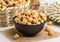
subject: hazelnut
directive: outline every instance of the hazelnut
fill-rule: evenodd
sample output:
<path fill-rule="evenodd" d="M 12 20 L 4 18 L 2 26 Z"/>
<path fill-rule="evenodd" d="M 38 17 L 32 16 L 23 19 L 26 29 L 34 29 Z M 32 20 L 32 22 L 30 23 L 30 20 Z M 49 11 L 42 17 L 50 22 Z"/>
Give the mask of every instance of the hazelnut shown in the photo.
<path fill-rule="evenodd" d="M 23 15 L 20 17 L 27 18 L 25 17 L 27 16 Z"/>
<path fill-rule="evenodd" d="M 42 23 L 44 23 L 44 21 L 42 20 L 39 21 Z"/>
<path fill-rule="evenodd" d="M 13 20 L 17 23 L 19 23 L 21 21 L 17 18 L 16 18 Z"/>
<path fill-rule="evenodd" d="M 39 16 L 38 20 L 40 21 L 41 19 Z"/>
<path fill-rule="evenodd" d="M 41 17 L 45 17 L 47 15 L 42 13 L 41 13 L 39 14 Z"/>
<path fill-rule="evenodd" d="M 19 24 L 22 24 L 22 21 L 20 21 Z"/>
<path fill-rule="evenodd" d="M 36 20 L 34 18 L 32 21 L 32 24 L 36 24 Z"/>
<path fill-rule="evenodd" d="M 37 18 L 39 16 L 35 14 L 31 15 L 35 18 Z"/>
<path fill-rule="evenodd" d="M 36 18 L 38 17 L 38 12 L 34 11 L 33 10 L 32 15 L 35 19 Z"/>
<path fill-rule="evenodd" d="M 19 37 L 18 33 L 17 35 L 16 33 L 13 37 L 13 39 L 18 39 Z"/>
<path fill-rule="evenodd" d="M 26 15 L 31 15 L 31 11 L 27 10 L 25 10 L 24 13 Z"/>
<path fill-rule="evenodd" d="M 39 14 L 41 18 L 45 21 L 47 20 L 46 15 L 42 13 Z"/>
<path fill-rule="evenodd" d="M 30 18 L 28 17 L 30 16 L 26 16 L 26 19 Z"/>
<path fill-rule="evenodd" d="M 50 31 L 51 30 L 49 26 L 48 25 L 45 27 L 45 31 Z"/>
<path fill-rule="evenodd" d="M 19 2 L 17 1 L 15 1 L 16 5 L 19 6 Z"/>
<path fill-rule="evenodd" d="M 24 0 L 23 2 L 22 0 L 22 5 L 26 4 L 26 0 Z"/>
<path fill-rule="evenodd" d="M 33 18 L 32 20 L 32 17 L 28 17 L 27 21 L 28 20 L 30 22 L 32 22 Z"/>
<path fill-rule="evenodd" d="M 54 31 L 52 29 L 51 30 L 49 26 L 46 26 L 45 31 L 47 31 L 49 36 L 53 36 L 54 35 Z"/>
<path fill-rule="evenodd" d="M 42 17 L 42 18 L 45 22 L 47 19 L 46 17 Z"/>
<path fill-rule="evenodd" d="M 17 14 L 17 17 L 20 19 L 22 17 L 21 14 Z"/>
<path fill-rule="evenodd" d="M 53 36 L 54 35 L 54 31 L 50 30 L 48 33 L 49 36 Z"/>
<path fill-rule="evenodd" d="M 36 22 L 36 24 L 42 24 L 40 22 Z"/>
<path fill-rule="evenodd" d="M 23 19 L 22 24 L 26 24 L 27 23 L 27 19 Z"/>
<path fill-rule="evenodd" d="M 2 8 L 6 8 L 6 6 L 2 6 Z"/>
<path fill-rule="evenodd" d="M 2 5 L 2 6 L 6 6 L 7 5 L 3 0 Z"/>
<path fill-rule="evenodd" d="M 31 22 L 27 22 L 27 25 L 31 25 Z"/>
<path fill-rule="evenodd" d="M 52 25 L 54 23 L 52 21 L 48 21 L 47 23 L 48 25 Z"/>

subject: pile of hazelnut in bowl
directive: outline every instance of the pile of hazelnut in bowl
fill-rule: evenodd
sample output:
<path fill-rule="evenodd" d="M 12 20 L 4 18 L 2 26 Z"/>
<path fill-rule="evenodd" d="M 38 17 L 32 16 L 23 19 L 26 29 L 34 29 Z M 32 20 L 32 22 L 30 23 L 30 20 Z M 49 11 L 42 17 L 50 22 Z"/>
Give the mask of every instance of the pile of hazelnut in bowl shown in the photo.
<path fill-rule="evenodd" d="M 18 15 L 14 17 L 13 20 L 15 24 L 16 29 L 25 36 L 34 36 L 35 35 L 42 30 L 44 26 L 47 19 L 45 14 L 39 12 L 34 10 L 24 10 L 24 12 L 17 14 Z"/>

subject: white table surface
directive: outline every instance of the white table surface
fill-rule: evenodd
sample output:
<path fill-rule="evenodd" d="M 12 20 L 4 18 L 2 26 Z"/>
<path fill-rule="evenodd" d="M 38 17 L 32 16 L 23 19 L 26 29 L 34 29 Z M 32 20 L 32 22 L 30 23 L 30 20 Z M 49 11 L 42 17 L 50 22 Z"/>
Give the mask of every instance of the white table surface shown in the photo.
<path fill-rule="evenodd" d="M 60 36 L 58 37 L 46 40 L 40 41 L 35 41 L 38 42 L 60 42 Z M 0 41 L 3 42 L 10 42 L 4 35 L 0 33 Z M 60 32 L 60 26 L 52 25 L 51 28 L 52 29 L 57 32 Z M 6 30 L 12 28 L 10 27 L 2 27 L 4 28 L 0 28 L 0 31 Z M 13 25 L 12 27 L 14 27 Z"/>

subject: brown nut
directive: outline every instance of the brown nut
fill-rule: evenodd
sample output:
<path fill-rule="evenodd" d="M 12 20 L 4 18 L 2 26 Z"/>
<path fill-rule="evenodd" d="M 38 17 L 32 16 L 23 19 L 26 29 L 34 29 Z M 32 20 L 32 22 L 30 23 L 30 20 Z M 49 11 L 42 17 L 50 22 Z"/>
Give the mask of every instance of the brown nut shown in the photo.
<path fill-rule="evenodd" d="M 47 20 L 46 16 L 41 18 L 44 20 L 45 22 Z"/>
<path fill-rule="evenodd" d="M 22 24 L 22 21 L 20 21 L 19 24 Z"/>
<path fill-rule="evenodd" d="M 18 33 L 17 35 L 16 33 L 13 37 L 13 39 L 18 39 L 19 37 Z"/>
<path fill-rule="evenodd" d="M 26 4 L 26 0 L 24 0 L 23 2 L 22 0 L 22 5 Z"/>
<path fill-rule="evenodd" d="M 42 24 L 40 22 L 36 22 L 36 24 Z"/>
<path fill-rule="evenodd" d="M 3 0 L 2 5 L 2 6 L 6 6 L 7 5 Z"/>
<path fill-rule="evenodd" d="M 48 25 L 52 25 L 54 23 L 52 21 L 48 21 L 47 23 Z"/>
<path fill-rule="evenodd" d="M 38 20 L 40 21 L 41 19 L 39 16 Z"/>
<path fill-rule="evenodd" d="M 33 11 L 32 14 L 33 17 L 36 18 L 37 18 L 39 14 L 37 13 L 39 12 Z"/>
<path fill-rule="evenodd" d="M 48 25 L 45 27 L 45 31 L 50 31 L 51 30 L 49 26 Z"/>
<path fill-rule="evenodd" d="M 22 24 L 27 24 L 27 19 L 24 18 L 22 22 Z"/>
<path fill-rule="evenodd" d="M 54 35 L 54 31 L 50 30 L 48 33 L 49 36 L 53 36 Z"/>
<path fill-rule="evenodd" d="M 27 25 L 31 25 L 31 22 L 27 22 Z"/>
<path fill-rule="evenodd" d="M 32 21 L 32 24 L 36 24 L 36 20 L 34 18 Z"/>
<path fill-rule="evenodd" d="M 46 26 L 45 31 L 47 31 L 49 36 L 53 36 L 54 35 L 54 31 L 52 29 L 51 30 L 49 26 Z"/>
<path fill-rule="evenodd" d="M 26 15 L 31 15 L 31 11 L 27 10 L 25 10 L 24 13 Z"/>
<path fill-rule="evenodd" d="M 41 13 L 39 14 L 41 17 L 45 17 L 47 15 L 42 13 Z"/>
<path fill-rule="evenodd" d="M 38 21 L 41 21 L 39 22 L 44 23 L 44 20 L 40 17 L 39 16 Z"/>
<path fill-rule="evenodd" d="M 21 15 L 21 17 L 26 18 L 26 16 L 25 15 Z"/>
<path fill-rule="evenodd" d="M 35 17 L 33 18 L 35 18 L 39 17 L 35 14 L 31 16 Z"/>
<path fill-rule="evenodd" d="M 39 14 L 41 18 L 45 21 L 47 20 L 46 14 L 41 13 Z"/>
<path fill-rule="evenodd" d="M 32 22 L 33 18 L 32 17 L 28 17 L 27 21 L 28 20 L 30 22 Z"/>
<path fill-rule="evenodd" d="M 45 22 L 41 19 L 40 22 L 43 23 Z"/>
<path fill-rule="evenodd" d="M 17 14 L 17 18 L 21 19 L 22 15 L 21 17 L 21 14 Z"/>
<path fill-rule="evenodd" d="M 17 2 L 19 1 L 14 1 L 15 5 L 18 6 L 22 3 Z"/>
<path fill-rule="evenodd" d="M 19 18 L 15 18 L 14 20 L 17 24 L 18 22 L 19 24 L 20 20 Z"/>

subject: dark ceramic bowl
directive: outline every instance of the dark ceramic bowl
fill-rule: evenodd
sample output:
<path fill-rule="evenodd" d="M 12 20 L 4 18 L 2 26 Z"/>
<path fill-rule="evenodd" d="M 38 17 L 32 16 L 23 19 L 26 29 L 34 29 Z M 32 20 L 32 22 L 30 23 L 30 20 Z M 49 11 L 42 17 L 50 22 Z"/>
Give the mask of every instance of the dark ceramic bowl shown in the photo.
<path fill-rule="evenodd" d="M 34 36 L 43 29 L 43 28 L 45 24 L 45 23 L 37 25 L 25 25 L 19 24 L 14 21 L 16 29 L 22 34 L 25 36 Z M 13 19 L 14 20 L 16 17 L 13 18 Z"/>

